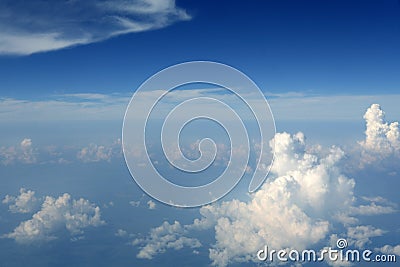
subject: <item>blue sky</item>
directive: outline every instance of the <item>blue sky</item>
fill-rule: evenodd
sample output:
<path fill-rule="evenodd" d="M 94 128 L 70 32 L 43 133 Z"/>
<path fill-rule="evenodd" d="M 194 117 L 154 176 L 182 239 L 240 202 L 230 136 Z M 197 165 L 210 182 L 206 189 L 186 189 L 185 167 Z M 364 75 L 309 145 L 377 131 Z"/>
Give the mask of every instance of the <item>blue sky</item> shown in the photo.
<path fill-rule="evenodd" d="M 177 266 L 177 262 L 187 266 L 252 266 L 260 264 L 255 253 L 266 245 L 273 249 L 320 249 L 334 246 L 339 238 L 346 238 L 350 249 L 369 249 L 376 254 L 394 254 L 400 260 L 399 200 L 398 195 L 400 172 L 400 105 L 400 0 L 359 0 L 169 1 L 153 0 L 21 1 L 0 1 L 0 265 L 25 266 L 28 262 L 34 266 Z M 230 193 L 211 205 L 186 209 L 165 205 L 148 195 L 134 182 L 125 162 L 121 135 L 125 111 L 134 92 L 151 76 L 171 65 L 195 60 L 217 61 L 233 67 L 243 72 L 257 84 L 270 105 L 276 123 L 276 134 L 263 141 L 254 126 L 258 124 L 232 92 L 223 92 L 223 88 L 209 84 L 192 84 L 175 90 L 158 103 L 146 134 L 149 157 L 156 169 L 170 180 L 184 185 L 203 184 L 221 175 L 232 160 L 229 156 L 246 157 L 246 148 L 231 146 L 227 129 L 239 129 L 228 120 L 226 128 L 200 120 L 183 129 L 180 144 L 184 155 L 191 159 L 199 157 L 199 141 L 206 137 L 214 140 L 218 153 L 209 168 L 194 175 L 172 167 L 164 156 L 159 140 L 163 117 L 181 102 L 198 97 L 214 98 L 223 101 L 239 114 L 249 134 L 250 160 L 246 166 L 234 166 L 232 173 L 244 171 L 243 179 Z M 255 163 L 262 143 L 275 152 L 275 160 L 267 179 L 258 191 L 250 194 L 247 189 L 255 168 L 268 168 Z M 138 109 L 154 102 L 151 97 L 169 88 L 152 88 L 132 111 L 131 130 L 142 131 L 134 119 L 145 111 Z M 125 151 L 140 160 L 146 159 L 146 152 L 134 143 Z M 187 110 L 193 112 L 214 107 L 194 104 Z M 244 90 L 241 96 L 258 103 L 252 92 Z M 346 266 L 346 263 L 325 261 L 324 266 Z M 180 152 L 166 146 L 170 156 L 179 158 Z M 387 265 L 372 262 L 370 266 L 396 266 L 396 262 Z M 214 113 L 224 120 L 223 112 L 216 108 Z"/>
<path fill-rule="evenodd" d="M 283 1 L 251 1 L 247 3 L 239 1 L 203 1 L 196 3 L 189 1 L 178 1 L 176 5 L 186 11 L 188 17 L 172 23 L 169 27 L 119 36 L 101 42 L 27 56 L 1 56 L 3 95 L 11 97 L 36 97 L 50 94 L 86 92 L 96 93 L 131 92 L 151 74 L 173 64 L 191 60 L 211 60 L 229 64 L 243 70 L 265 90 L 276 92 L 299 91 L 320 94 L 395 93 L 399 84 L 397 77 L 399 56 L 398 49 L 400 42 L 400 5 L 398 1 Z M 18 6 L 14 0 L 10 5 L 13 12 L 23 14 L 24 7 Z"/>

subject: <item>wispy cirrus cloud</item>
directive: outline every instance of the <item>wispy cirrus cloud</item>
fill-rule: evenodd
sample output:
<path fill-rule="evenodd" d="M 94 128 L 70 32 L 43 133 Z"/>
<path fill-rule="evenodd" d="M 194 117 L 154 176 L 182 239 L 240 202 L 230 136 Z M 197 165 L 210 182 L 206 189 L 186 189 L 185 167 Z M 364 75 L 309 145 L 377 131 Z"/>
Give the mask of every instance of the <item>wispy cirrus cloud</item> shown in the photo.
<path fill-rule="evenodd" d="M 179 21 L 190 20 L 190 16 L 185 10 L 176 6 L 174 0 L 137 0 L 133 1 L 121 0 L 115 0 L 97 1 L 93 0 L 81 1 L 30 1 L 14 0 L 14 1 L 0 1 L 0 54 L 11 54 L 24 55 L 41 52 L 60 49 L 71 46 L 90 43 L 104 40 L 117 35 L 163 28 Z"/>

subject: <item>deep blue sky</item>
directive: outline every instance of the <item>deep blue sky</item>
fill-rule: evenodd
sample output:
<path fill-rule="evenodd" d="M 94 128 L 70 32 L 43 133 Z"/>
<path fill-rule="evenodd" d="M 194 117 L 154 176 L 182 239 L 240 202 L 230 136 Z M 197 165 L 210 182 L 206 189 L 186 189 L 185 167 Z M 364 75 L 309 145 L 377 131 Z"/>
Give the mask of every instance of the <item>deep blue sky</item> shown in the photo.
<path fill-rule="evenodd" d="M 193 18 L 189 21 L 182 21 L 162 29 L 124 35 L 101 42 L 26 56 L 0 56 L 0 96 L 26 99 L 66 93 L 96 93 L 129 92 L 136 88 L 151 75 L 167 66 L 190 60 L 213 60 L 231 65 L 245 72 L 264 90 L 275 92 L 302 91 L 317 94 L 369 94 L 396 93 L 400 87 L 399 75 L 400 71 L 400 3 L 396 0 L 326 0 L 322 1 L 300 0 L 281 0 L 277 1 L 178 1 L 177 6 L 185 9 Z"/>

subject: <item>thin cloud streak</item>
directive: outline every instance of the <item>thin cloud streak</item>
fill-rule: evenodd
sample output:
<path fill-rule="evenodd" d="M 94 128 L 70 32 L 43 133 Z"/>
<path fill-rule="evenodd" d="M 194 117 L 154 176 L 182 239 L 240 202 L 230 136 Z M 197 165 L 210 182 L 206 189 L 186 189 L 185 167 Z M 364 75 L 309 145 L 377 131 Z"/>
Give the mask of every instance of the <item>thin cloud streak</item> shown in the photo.
<path fill-rule="evenodd" d="M 0 99 L 0 122 L 14 121 L 25 121 L 35 119 L 35 121 L 86 120 L 100 121 L 107 120 L 113 120 L 122 121 L 126 109 L 132 95 L 131 93 L 123 94 L 99 94 L 82 93 L 78 94 L 68 94 L 51 96 L 46 99 L 32 100 L 6 98 Z M 399 114 L 398 102 L 400 98 L 399 94 L 387 95 L 358 95 L 346 96 L 340 95 L 324 96 L 290 95 L 282 95 L 271 99 L 267 98 L 276 121 L 282 120 L 297 121 L 312 121 L 353 121 L 360 120 L 365 109 L 372 103 L 380 103 L 389 114 Z M 169 109 L 182 101 L 191 98 L 204 96 L 212 98 L 221 99 L 221 91 L 205 90 L 184 90 L 169 94 L 161 106 L 161 110 L 165 112 L 165 108 Z M 224 103 L 228 103 L 234 107 L 241 101 L 233 95 L 223 95 Z M 203 110 L 205 106 L 193 106 L 193 109 Z M 142 116 L 139 105 L 137 116 Z M 242 111 L 234 109 L 239 113 Z"/>

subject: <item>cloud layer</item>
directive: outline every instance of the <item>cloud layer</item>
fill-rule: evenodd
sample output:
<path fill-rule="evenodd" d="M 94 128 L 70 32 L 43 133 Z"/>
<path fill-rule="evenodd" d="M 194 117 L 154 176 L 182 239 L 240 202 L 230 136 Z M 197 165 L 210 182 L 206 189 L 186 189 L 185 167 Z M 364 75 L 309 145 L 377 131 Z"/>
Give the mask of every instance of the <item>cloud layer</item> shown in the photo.
<path fill-rule="evenodd" d="M 25 164 L 44 164 L 46 163 L 67 164 L 78 161 L 86 163 L 99 162 L 103 161 L 110 162 L 114 159 L 120 159 L 122 156 L 121 138 L 116 138 L 116 140 L 105 144 L 97 144 L 91 143 L 88 145 L 71 145 L 57 146 L 52 144 L 38 147 L 34 146 L 31 138 L 25 138 L 17 145 L 4 146 L 0 147 L 0 165 Z"/>
<path fill-rule="evenodd" d="M 122 120 L 126 107 L 130 100 L 132 94 L 96 94 L 80 93 L 78 94 L 69 94 L 50 96 L 46 99 L 30 100 L 20 99 L 0 98 L 0 121 L 19 121 L 24 122 L 32 120 L 43 122 L 43 121 L 78 120 L 92 120 L 96 121 L 109 120 Z M 276 120 L 302 121 L 306 120 L 327 121 L 336 121 L 340 120 L 344 121 L 359 120 L 362 115 L 362 111 L 365 107 L 364 103 L 379 101 L 385 108 L 393 114 L 399 113 L 398 103 L 400 98 L 400 95 L 367 95 L 345 96 L 340 95 L 326 96 L 300 95 L 282 95 L 271 98 L 266 92 L 266 96 L 273 111 Z M 172 108 L 178 103 L 188 98 L 199 97 L 203 96 L 206 97 L 221 98 L 221 92 L 215 90 L 203 89 L 199 90 L 178 90 L 177 93 L 171 95 L 167 102 L 164 106 L 169 108 L 168 104 L 171 104 Z M 235 106 L 238 101 L 229 95 L 223 95 L 224 102 L 228 102 Z M 204 106 L 194 107 L 201 110 Z M 140 116 L 140 107 L 138 107 L 138 116 Z M 29 117 L 25 116 L 29 113 Z M 249 98 L 252 96 L 245 96 Z"/>
<path fill-rule="evenodd" d="M 2 31 L 0 38 L 0 54 L 17 54 L 24 55 L 39 52 L 59 49 L 75 45 L 84 44 L 100 41 L 118 35 L 162 28 L 178 21 L 190 20 L 190 16 L 182 9 L 176 6 L 174 0 L 137 0 L 133 1 L 119 0 L 113 0 L 97 1 L 93 0 L 79 1 L 14 1 L 0 1 L 0 27 Z"/>

